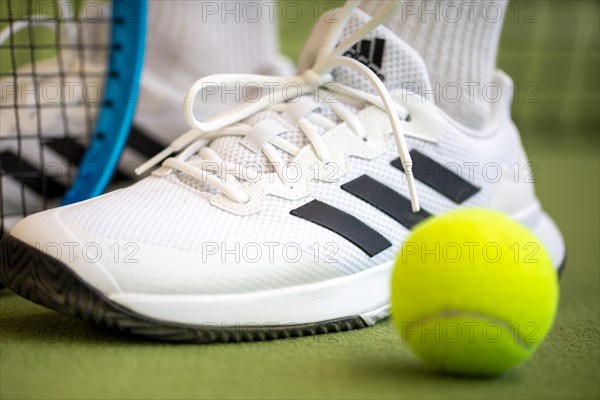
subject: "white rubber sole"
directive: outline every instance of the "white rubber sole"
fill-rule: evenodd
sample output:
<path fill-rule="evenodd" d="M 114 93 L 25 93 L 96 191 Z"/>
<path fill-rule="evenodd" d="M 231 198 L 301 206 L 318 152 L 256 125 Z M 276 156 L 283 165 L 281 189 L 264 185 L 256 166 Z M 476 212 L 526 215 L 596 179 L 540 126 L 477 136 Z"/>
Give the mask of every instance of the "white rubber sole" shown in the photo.
<path fill-rule="evenodd" d="M 246 326 L 307 324 L 359 315 L 370 326 L 389 315 L 390 283 L 393 266 L 393 261 L 356 274 L 320 283 L 246 294 L 218 295 L 150 295 L 120 294 L 109 296 L 110 300 L 136 313 L 153 319 L 188 325 Z M 537 206 L 515 218 L 528 225 L 537 234 L 548 249 L 558 272 L 565 258 L 564 246 L 560 232 L 550 217 Z"/>
<path fill-rule="evenodd" d="M 290 325 L 310 323 L 360 315 L 370 326 L 388 315 L 390 292 L 390 279 L 393 267 L 391 262 L 353 275 L 315 284 L 244 294 L 216 295 L 144 295 L 118 294 L 107 297 L 112 301 L 140 315 L 159 320 L 190 325 L 225 325 L 229 326 L 244 325 L 265 325 L 272 326 L 280 324 Z"/>

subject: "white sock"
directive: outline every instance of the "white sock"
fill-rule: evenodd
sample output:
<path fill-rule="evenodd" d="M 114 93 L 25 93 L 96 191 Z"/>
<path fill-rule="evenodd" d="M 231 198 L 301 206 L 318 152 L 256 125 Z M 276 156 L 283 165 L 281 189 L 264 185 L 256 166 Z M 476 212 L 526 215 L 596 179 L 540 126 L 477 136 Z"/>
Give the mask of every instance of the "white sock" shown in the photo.
<path fill-rule="evenodd" d="M 403 2 L 397 13 L 383 23 L 418 52 L 425 62 L 434 90 L 439 90 L 443 94 L 445 85 L 458 85 L 462 88 L 461 95 L 445 98 L 441 94 L 439 107 L 459 122 L 473 129 L 480 129 L 490 120 L 491 105 L 483 96 L 483 86 L 492 82 L 496 66 L 496 57 L 504 15 L 506 11 L 508 0 L 488 0 L 473 2 L 458 2 L 443 0 L 411 0 Z M 382 1 L 364 1 L 361 5 L 362 10 L 374 16 L 387 3 Z M 474 88 L 472 97 L 469 86 Z"/>
<path fill-rule="evenodd" d="M 261 2 L 246 3 L 242 1 L 154 0 L 148 2 L 148 21 L 146 45 L 140 99 L 136 109 L 135 125 L 161 143 L 169 143 L 188 129 L 181 111 L 184 95 L 195 81 L 208 75 L 224 73 L 263 73 L 280 75 L 293 73 L 292 64 L 279 53 L 278 31 L 274 13 L 269 14 L 267 3 Z M 215 95 L 199 107 L 201 115 L 206 118 L 234 106 L 231 102 L 220 101 L 220 97 Z"/>
<path fill-rule="evenodd" d="M 182 67 L 193 72 L 195 79 L 208 75 L 220 73 L 257 73 L 270 68 L 277 63 L 279 56 L 279 48 L 277 24 L 269 19 L 268 9 L 259 2 L 253 2 L 251 6 L 247 5 L 242 1 L 229 1 L 225 2 L 205 1 L 171 0 L 167 1 L 149 1 L 147 45 L 147 65 L 154 70 L 166 73 L 174 68 Z"/>

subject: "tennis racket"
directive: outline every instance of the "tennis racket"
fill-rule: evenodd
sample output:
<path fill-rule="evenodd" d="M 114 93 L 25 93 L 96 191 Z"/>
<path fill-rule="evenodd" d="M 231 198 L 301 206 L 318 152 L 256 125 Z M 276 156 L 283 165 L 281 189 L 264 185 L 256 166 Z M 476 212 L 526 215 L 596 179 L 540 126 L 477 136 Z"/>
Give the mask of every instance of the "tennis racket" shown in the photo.
<path fill-rule="evenodd" d="M 113 175 L 128 134 L 138 96 L 140 75 L 143 59 L 146 18 L 146 2 L 137 0 L 92 1 L 87 0 L 2 0 L 0 11 L 0 233 L 8 232 L 14 224 L 27 215 L 60 204 L 68 204 L 102 194 Z"/>

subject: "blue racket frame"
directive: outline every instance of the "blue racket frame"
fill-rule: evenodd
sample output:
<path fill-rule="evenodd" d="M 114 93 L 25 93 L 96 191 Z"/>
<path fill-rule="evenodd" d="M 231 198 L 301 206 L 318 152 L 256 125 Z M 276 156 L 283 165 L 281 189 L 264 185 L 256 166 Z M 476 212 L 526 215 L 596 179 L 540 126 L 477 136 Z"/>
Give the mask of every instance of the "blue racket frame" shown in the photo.
<path fill-rule="evenodd" d="M 75 180 L 62 199 L 61 204 L 64 205 L 88 199 L 101 194 L 109 183 L 118 166 L 120 156 L 127 139 L 138 98 L 144 54 L 147 13 L 147 0 L 113 0 L 113 11 L 111 29 L 111 45 L 108 68 L 102 101 L 91 142 L 82 159 Z"/>

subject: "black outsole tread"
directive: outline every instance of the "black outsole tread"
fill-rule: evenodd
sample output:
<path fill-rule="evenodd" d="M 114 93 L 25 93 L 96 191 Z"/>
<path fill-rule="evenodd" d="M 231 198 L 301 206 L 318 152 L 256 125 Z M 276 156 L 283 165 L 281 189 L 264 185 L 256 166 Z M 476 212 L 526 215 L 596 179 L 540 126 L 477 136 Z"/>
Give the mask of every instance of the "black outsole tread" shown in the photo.
<path fill-rule="evenodd" d="M 89 286 L 58 260 L 51 257 L 9 235 L 5 235 L 0 244 L 0 278 L 6 286 L 21 297 L 55 310 L 96 324 L 165 341 L 202 343 L 221 342 L 241 342 L 260 341 L 299 337 L 358 329 L 369 326 L 360 316 L 355 316 L 310 324 L 302 324 L 279 326 L 209 327 L 178 324 L 146 318 L 110 301 L 106 297 Z"/>

